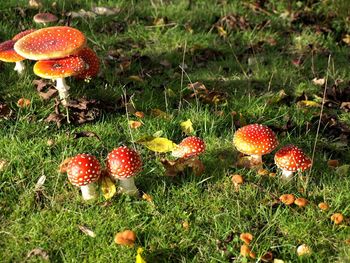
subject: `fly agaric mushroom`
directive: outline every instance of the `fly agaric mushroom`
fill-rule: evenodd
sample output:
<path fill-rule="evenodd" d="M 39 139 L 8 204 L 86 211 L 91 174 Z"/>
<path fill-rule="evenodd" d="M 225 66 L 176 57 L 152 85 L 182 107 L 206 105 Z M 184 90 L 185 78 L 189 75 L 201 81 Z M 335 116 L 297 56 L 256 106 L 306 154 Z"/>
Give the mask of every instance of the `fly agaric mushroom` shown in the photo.
<path fill-rule="evenodd" d="M 267 154 L 273 151 L 278 145 L 278 141 L 274 132 L 268 127 L 264 125 L 258 124 L 251 124 L 242 127 L 237 130 L 234 135 L 233 143 L 237 150 L 242 153 L 250 156 L 252 165 L 262 165 L 262 155 Z"/>
<path fill-rule="evenodd" d="M 71 27 L 65 26 L 56 26 L 54 27 L 49 27 L 40 29 L 33 32 L 23 37 L 17 41 L 14 47 L 15 51 L 22 56 L 28 59 L 35 60 L 43 60 L 67 57 L 77 52 L 84 47 L 86 43 L 86 39 L 83 33 L 76 29 Z"/>
<path fill-rule="evenodd" d="M 88 200 L 96 198 L 97 194 L 93 183 L 97 181 L 101 173 L 100 164 L 96 157 L 92 155 L 88 154 L 78 154 L 69 161 L 67 169 L 67 173 L 69 181 L 74 185 L 81 187 L 82 196 L 84 200 Z"/>
<path fill-rule="evenodd" d="M 100 65 L 99 59 L 95 52 L 91 49 L 89 47 L 85 47 L 79 51 L 74 55 L 76 55 L 83 59 L 85 63 L 85 69 L 77 75 L 75 77 L 79 79 L 89 79 L 97 75 L 99 71 Z"/>
<path fill-rule="evenodd" d="M 35 74 L 43 78 L 48 79 L 52 79 L 56 80 L 56 89 L 58 90 L 60 99 L 65 106 L 68 102 L 69 92 L 70 87 L 66 84 L 65 79 L 67 77 L 77 75 L 85 69 L 85 64 L 82 58 L 75 56 L 68 56 L 70 57 L 55 59 L 47 60 L 43 60 L 36 62 L 33 69 Z"/>
<path fill-rule="evenodd" d="M 179 158 L 183 158 L 185 159 L 198 156 L 200 154 L 205 151 L 205 142 L 201 139 L 197 137 L 193 136 L 184 139 L 172 152 L 172 156 Z"/>
<path fill-rule="evenodd" d="M 290 179 L 290 178 L 294 172 L 299 171 L 303 171 L 307 169 L 311 166 L 312 163 L 310 158 L 304 154 L 302 150 L 296 146 L 294 145 L 287 145 L 276 152 L 274 159 L 275 159 L 275 164 L 276 164 L 278 168 L 282 169 L 282 178 L 285 179 Z"/>
<path fill-rule="evenodd" d="M 59 19 L 54 14 L 48 13 L 37 13 L 33 18 L 33 19 L 35 23 L 43 24 L 45 27 L 47 23 L 55 22 Z"/>
<path fill-rule="evenodd" d="M 23 31 L 15 35 L 12 39 L 12 40 L 17 41 L 23 37 L 37 30 L 35 29 L 30 29 Z"/>
<path fill-rule="evenodd" d="M 134 177 L 142 168 L 142 163 L 140 155 L 136 151 L 125 146 L 121 146 L 109 152 L 107 159 L 107 170 L 110 176 L 114 178 L 120 180 L 120 187 L 122 192 L 131 195 L 135 195 L 139 192 L 134 182 Z"/>

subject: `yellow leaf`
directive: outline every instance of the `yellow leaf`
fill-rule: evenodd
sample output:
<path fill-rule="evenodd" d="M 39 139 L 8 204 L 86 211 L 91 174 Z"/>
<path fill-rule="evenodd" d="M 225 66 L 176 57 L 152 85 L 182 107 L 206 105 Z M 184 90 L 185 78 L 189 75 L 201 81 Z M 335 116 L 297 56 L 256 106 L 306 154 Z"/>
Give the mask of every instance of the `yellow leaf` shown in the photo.
<path fill-rule="evenodd" d="M 318 103 L 313 101 L 307 100 L 301 100 L 303 101 L 299 101 L 297 104 L 298 107 L 320 107 L 322 106 Z"/>
<path fill-rule="evenodd" d="M 101 188 L 103 195 L 104 196 L 106 200 L 111 199 L 116 193 L 116 187 L 115 185 L 109 177 L 103 176 L 101 179 Z"/>
<path fill-rule="evenodd" d="M 344 42 L 349 45 L 350 45 L 350 35 L 348 34 L 346 34 L 344 38 L 341 40 Z"/>
<path fill-rule="evenodd" d="M 165 152 L 169 152 L 173 150 L 176 146 L 176 144 L 170 140 L 166 138 L 158 137 L 159 138 L 150 137 L 150 136 L 143 139 L 137 141 L 137 143 L 139 143 L 145 146 L 150 150 L 156 152 L 160 152 L 164 153 Z"/>
<path fill-rule="evenodd" d="M 159 109 L 151 109 L 151 115 L 155 117 L 160 117 L 166 119 L 171 119 L 172 117 L 172 116 L 163 111 Z"/>
<path fill-rule="evenodd" d="M 143 259 L 141 254 L 143 253 L 143 247 L 142 249 L 141 247 L 137 249 L 136 263 L 145 263 L 147 262 Z"/>
<path fill-rule="evenodd" d="M 217 28 L 219 36 L 224 37 L 224 38 L 227 37 L 227 32 L 222 26 L 218 26 L 215 28 Z"/>
<path fill-rule="evenodd" d="M 194 131 L 192 123 L 190 119 L 186 120 L 188 121 L 181 122 L 180 127 L 181 125 L 181 129 L 185 134 L 189 135 L 193 133 Z"/>
<path fill-rule="evenodd" d="M 148 202 L 152 202 L 153 200 L 152 196 L 151 196 L 148 194 L 144 193 L 142 196 L 142 199 Z"/>
<path fill-rule="evenodd" d="M 143 82 L 143 79 L 136 75 L 133 75 L 128 77 L 130 81 L 131 80 L 135 82 Z"/>

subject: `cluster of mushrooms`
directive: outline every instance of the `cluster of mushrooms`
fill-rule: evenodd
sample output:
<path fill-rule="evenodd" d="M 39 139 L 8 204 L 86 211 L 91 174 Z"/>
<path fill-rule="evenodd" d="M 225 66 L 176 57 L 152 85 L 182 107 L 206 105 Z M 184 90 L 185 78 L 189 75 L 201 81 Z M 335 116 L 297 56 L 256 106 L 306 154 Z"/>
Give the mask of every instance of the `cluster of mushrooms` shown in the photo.
<path fill-rule="evenodd" d="M 133 196 L 139 193 L 134 181 L 134 176 L 138 174 L 142 169 L 142 162 L 140 154 L 137 151 L 126 146 L 121 146 L 114 149 L 107 155 L 106 164 L 106 176 L 108 176 L 114 181 L 119 181 L 120 192 Z M 96 189 L 95 184 L 99 179 L 102 173 L 102 169 L 100 163 L 96 157 L 90 154 L 83 153 L 75 156 L 70 159 L 67 166 L 67 170 L 68 180 L 74 185 L 80 187 L 83 199 L 88 200 L 95 199 L 98 195 Z M 196 158 L 205 151 L 205 144 L 203 140 L 195 136 L 191 136 L 184 139 L 172 152 L 173 156 L 180 159 Z"/>
<path fill-rule="evenodd" d="M 54 26 L 36 30 L 31 28 L 16 35 L 11 39 L 0 44 L 0 60 L 7 62 L 16 62 L 15 70 L 22 75 L 25 68 L 23 60 L 27 59 L 37 61 L 34 66 L 33 70 L 35 74 L 43 78 L 48 79 L 56 80 L 56 88 L 58 91 L 60 99 L 63 105 L 68 104 L 69 91 L 69 87 L 66 83 L 64 78 L 73 76 L 79 79 L 90 79 L 98 74 L 100 65 L 99 60 L 95 52 L 86 45 L 86 38 L 82 32 L 74 28 L 66 26 Z"/>
<path fill-rule="evenodd" d="M 250 156 L 251 166 L 261 167 L 262 163 L 262 155 L 271 153 L 279 144 L 275 133 L 267 126 L 259 124 L 250 124 L 240 128 L 235 132 L 233 142 L 237 150 L 242 153 Z M 312 163 L 311 159 L 299 148 L 296 146 L 291 144 L 283 147 L 276 152 L 274 158 L 276 166 L 282 170 L 282 179 L 290 180 L 294 172 L 300 171 L 301 172 L 311 167 Z"/>

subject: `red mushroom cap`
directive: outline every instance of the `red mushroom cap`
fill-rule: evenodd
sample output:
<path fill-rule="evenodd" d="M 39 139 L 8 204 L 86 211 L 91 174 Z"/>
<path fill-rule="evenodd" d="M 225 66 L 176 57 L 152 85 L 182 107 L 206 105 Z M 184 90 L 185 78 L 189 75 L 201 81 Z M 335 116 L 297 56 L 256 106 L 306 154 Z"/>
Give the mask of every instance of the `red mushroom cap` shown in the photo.
<path fill-rule="evenodd" d="M 12 39 L 12 40 L 17 41 L 23 37 L 37 30 L 35 29 L 30 29 L 23 31 L 15 35 Z"/>
<path fill-rule="evenodd" d="M 238 151 L 248 155 L 262 155 L 267 154 L 274 150 L 278 146 L 278 141 L 274 132 L 268 127 L 264 125 L 258 124 L 250 124 L 252 125 L 247 125 L 237 130 L 234 135 L 233 142 Z"/>
<path fill-rule="evenodd" d="M 123 179 L 131 177 L 135 175 L 142 169 L 142 163 L 140 155 L 136 151 L 125 146 L 121 146 L 113 150 L 108 154 L 107 161 L 107 169 L 109 174 L 113 177 L 119 179 Z"/>
<path fill-rule="evenodd" d="M 99 71 L 100 65 L 99 59 L 95 52 L 91 49 L 89 47 L 85 47 L 79 51 L 75 54 L 83 59 L 85 63 L 85 70 L 84 70 L 74 77 L 81 79 L 84 79 L 93 77 L 97 75 Z"/>
<path fill-rule="evenodd" d="M 287 145 L 282 148 L 276 152 L 274 159 L 277 166 L 278 167 L 284 170 L 288 171 L 295 172 L 298 170 L 303 171 L 307 169 L 311 166 L 312 163 L 310 158 L 304 154 L 302 150 L 296 146 L 294 145 Z"/>
<path fill-rule="evenodd" d="M 96 157 L 92 155 L 88 154 L 78 154 L 69 161 L 67 169 L 68 178 L 70 182 L 74 185 L 78 186 L 82 186 L 87 185 L 96 181 L 97 181 L 101 173 L 100 164 Z"/>
<path fill-rule="evenodd" d="M 55 14 L 47 13 L 40 13 L 36 14 L 33 18 L 34 22 L 39 23 L 45 23 L 43 24 L 47 23 L 54 22 L 58 20 L 57 16 L 53 15 Z"/>
<path fill-rule="evenodd" d="M 60 58 L 65 57 L 77 52 L 84 47 L 86 43 L 86 39 L 83 33 L 76 29 L 71 27 L 63 26 L 57 26 L 53 27 L 49 27 L 37 30 L 23 37 L 17 41 L 14 47 L 17 53 L 24 57 L 28 59 L 37 60 L 44 60 L 49 59 Z"/>
<path fill-rule="evenodd" d="M 201 139 L 197 137 L 193 136 L 185 138 L 172 152 L 173 157 L 182 158 L 187 158 L 197 156 L 203 152 L 205 151 L 206 145 L 205 147 L 205 142 Z"/>
<path fill-rule="evenodd" d="M 70 57 L 48 60 L 44 60 L 36 62 L 33 69 L 34 73 L 39 76 L 46 79 L 52 79 L 63 78 L 76 75 L 85 69 L 85 64 L 82 58 L 75 56 L 70 56 Z"/>
<path fill-rule="evenodd" d="M 12 40 L 8 40 L 0 44 L 0 60 L 6 62 L 18 62 L 24 60 L 25 58 L 21 56 L 14 50 L 14 46 L 16 42 L 17 41 Z"/>

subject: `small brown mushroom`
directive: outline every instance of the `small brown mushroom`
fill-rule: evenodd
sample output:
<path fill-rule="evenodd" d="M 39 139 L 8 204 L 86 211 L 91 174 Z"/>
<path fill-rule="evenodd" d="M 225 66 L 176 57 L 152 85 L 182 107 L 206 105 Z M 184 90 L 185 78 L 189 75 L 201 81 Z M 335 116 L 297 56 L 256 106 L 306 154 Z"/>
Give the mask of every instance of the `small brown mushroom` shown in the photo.
<path fill-rule="evenodd" d="M 294 195 L 290 194 L 284 194 L 280 196 L 279 200 L 283 203 L 287 205 L 290 205 L 294 203 L 295 199 Z"/>

